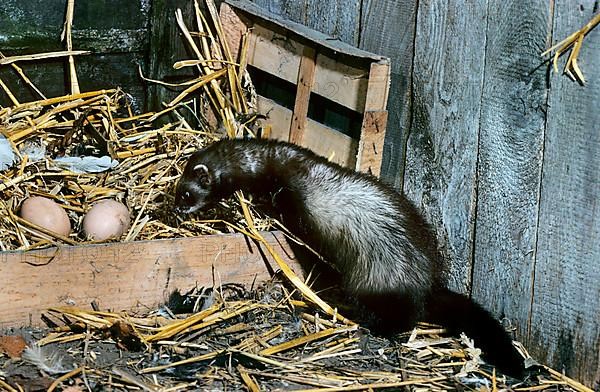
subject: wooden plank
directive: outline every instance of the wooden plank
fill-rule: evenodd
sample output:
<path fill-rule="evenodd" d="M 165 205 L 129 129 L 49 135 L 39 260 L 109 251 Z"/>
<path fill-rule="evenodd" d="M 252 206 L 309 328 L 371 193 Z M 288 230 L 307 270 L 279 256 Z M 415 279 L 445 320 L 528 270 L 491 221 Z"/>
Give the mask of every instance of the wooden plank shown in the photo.
<path fill-rule="evenodd" d="M 327 53 L 318 53 L 313 91 L 318 94 L 344 106 L 358 112 L 363 112 L 365 109 L 365 102 L 369 80 L 367 71 L 363 68 L 344 63 L 342 59 Z"/>
<path fill-rule="evenodd" d="M 358 46 L 359 39 L 361 0 L 331 0 L 327 1 L 319 0 L 306 0 L 306 20 L 304 24 L 309 27 L 354 46 Z"/>
<path fill-rule="evenodd" d="M 483 70 L 485 62 L 486 34 L 482 34 L 486 26 L 487 9 L 485 5 L 455 4 L 442 1 L 420 3 L 417 22 L 413 78 L 413 111 L 412 128 L 407 142 L 404 191 L 423 211 L 437 233 L 443 255 L 449 264 L 449 286 L 458 292 L 469 293 L 471 276 L 475 212 L 475 201 L 477 150 L 483 82 Z"/>
<path fill-rule="evenodd" d="M 297 75 L 296 90 L 296 95 L 291 125 L 288 140 L 293 143 L 301 144 L 303 139 L 307 118 L 312 87 L 314 82 L 316 62 L 316 50 L 308 45 L 303 48 L 303 53 Z"/>
<path fill-rule="evenodd" d="M 193 67 L 189 67 L 179 70 L 174 70 L 172 66 L 176 61 L 189 58 L 184 39 L 180 38 L 181 32 L 178 27 L 175 16 L 175 11 L 180 8 L 189 30 L 195 30 L 194 3 L 187 0 L 154 0 L 151 7 L 150 26 L 152 26 L 149 43 L 149 57 L 146 77 L 157 80 L 164 80 L 170 82 L 177 82 L 195 77 Z M 160 85 L 149 83 L 148 88 L 148 106 L 150 110 L 160 110 L 164 108 L 162 104 L 169 102 L 177 96 L 178 92 Z M 185 111 L 181 111 L 184 116 L 188 115 Z"/>
<path fill-rule="evenodd" d="M 356 46 L 358 45 L 360 22 L 360 0 L 334 0 L 330 1 L 314 0 L 287 1 L 283 0 L 253 0 L 254 3 L 268 11 L 282 17 L 304 25 L 347 43 Z"/>
<path fill-rule="evenodd" d="M 368 79 L 368 89 L 365 100 L 364 109 L 366 111 L 378 111 L 385 110 L 388 98 L 390 79 L 390 65 L 386 62 L 380 62 L 376 63 L 372 63 L 370 67 Z"/>
<path fill-rule="evenodd" d="M 152 308 L 166 300 L 174 289 L 187 290 L 197 285 L 210 287 L 229 282 L 249 284 L 267 279 L 269 275 L 261 251 L 243 236 L 237 235 L 209 235 L 192 238 L 64 247 L 28 252 L 0 252 L 0 328 L 41 324 L 40 315 L 47 307 L 69 305 L 88 308 L 91 301 L 97 301 L 102 309 L 129 310 L 139 305 Z M 292 268 L 301 273 L 298 265 L 293 262 L 292 255 L 282 233 L 263 233 L 268 241 Z M 277 265 L 267 258 L 271 266 Z"/>
<path fill-rule="evenodd" d="M 365 99 L 365 110 L 361 130 L 361 134 L 357 156 L 356 170 L 368 172 L 378 176 L 381 170 L 382 154 L 387 118 L 387 112 L 385 112 L 389 90 L 390 76 L 390 69 L 389 64 L 385 63 L 373 63 L 370 68 L 367 93 Z"/>
<path fill-rule="evenodd" d="M 334 162 L 346 167 L 354 168 L 356 160 L 356 153 L 358 146 L 358 142 L 350 137 L 308 118 L 306 125 L 302 146 L 309 148 L 316 153 L 329 159 Z M 288 130 L 292 115 L 292 111 L 275 103 L 271 100 L 259 95 L 257 102 L 259 112 L 268 114 L 267 124 L 271 125 L 271 133 L 270 138 L 287 141 L 289 136 Z"/>
<path fill-rule="evenodd" d="M 280 33 L 270 30 L 266 27 L 255 23 L 252 27 L 252 35 L 256 35 L 255 43 L 248 48 L 248 63 L 262 70 L 287 81 L 296 84 L 298 77 L 298 71 L 304 48 L 299 42 Z"/>
<path fill-rule="evenodd" d="M 264 122 L 270 125 L 271 129 L 270 138 L 283 141 L 288 141 L 292 115 L 292 111 L 284 107 L 279 105 L 272 100 L 257 94 L 257 111 L 264 114 L 268 117 Z"/>
<path fill-rule="evenodd" d="M 534 260 L 536 244 L 536 228 L 538 217 L 542 149 L 545 126 L 545 108 L 547 97 L 545 81 L 546 71 L 540 64 L 540 53 L 546 45 L 550 30 L 550 5 L 535 0 L 519 1 L 490 0 L 488 5 L 486 53 L 480 127 L 476 226 L 473 275 L 473 297 L 500 318 L 507 317 L 516 329 L 518 339 L 528 344 L 527 335 L 533 284 Z"/>
<path fill-rule="evenodd" d="M 356 152 L 358 148 L 358 142 L 350 137 L 339 132 L 311 119 L 308 119 L 305 132 L 304 139 L 302 145 L 310 149 L 316 153 L 327 158 L 331 161 L 345 167 L 354 168 L 356 160 Z"/>
<path fill-rule="evenodd" d="M 302 24 L 306 24 L 307 17 L 306 13 L 307 11 L 306 0 L 297 0 L 293 1 L 285 0 L 252 0 L 253 3 L 270 13 L 287 19 L 294 22 Z"/>
<path fill-rule="evenodd" d="M 587 80 L 585 86 L 581 86 L 564 75 L 551 73 L 550 80 L 547 129 L 545 142 L 535 274 L 534 294 L 531 319 L 529 351 L 541 362 L 550 364 L 596 390 L 600 388 L 600 214 L 596 213 L 600 210 L 600 111 L 598 105 L 600 96 L 600 30 L 595 29 L 585 39 L 579 55 L 579 63 Z M 558 42 L 588 22 L 594 14 L 595 0 L 580 1 L 577 7 L 565 2 L 557 2 L 554 10 L 553 43 Z"/>
<path fill-rule="evenodd" d="M 385 130 L 388 112 L 382 109 L 381 111 L 368 111 L 364 113 L 363 122 L 357 157 L 356 170 L 371 174 L 379 177 L 381 169 L 383 147 L 384 143 Z"/>
<path fill-rule="evenodd" d="M 285 18 L 285 14 L 275 14 L 269 11 L 268 3 L 260 2 L 264 7 L 263 9 L 256 4 L 247 0 L 224 0 L 230 5 L 237 9 L 241 10 L 250 14 L 258 16 L 272 24 L 288 30 L 295 36 L 314 42 L 333 52 L 337 52 L 342 54 L 367 60 L 380 61 L 384 59 L 382 56 L 362 50 L 352 44 L 334 39 L 327 32 L 323 32 L 307 27 L 306 20 L 298 20 L 294 21 L 289 18 Z M 301 6 L 308 7 L 308 3 L 317 0 L 305 0 L 301 2 L 285 2 L 284 8 L 289 4 L 292 8 L 297 9 L 301 13 Z M 348 0 L 335 0 L 342 6 L 348 5 Z M 353 5 L 358 0 L 351 0 Z M 323 15 L 315 15 L 314 17 L 323 17 Z M 352 25 L 351 29 L 356 28 Z"/>
<path fill-rule="evenodd" d="M 313 86 L 313 91 L 324 97 L 351 109 L 360 112 L 364 112 L 367 87 L 369 81 L 367 72 L 362 68 L 348 64 L 350 58 L 343 59 L 338 56 L 334 57 L 327 53 L 318 53 Z M 279 32 L 273 31 L 259 24 L 253 24 L 251 36 L 254 38 L 248 50 L 248 63 L 262 70 L 289 82 L 297 84 L 298 80 L 298 69 L 304 54 L 305 46 L 299 42 Z M 231 33 L 236 36 L 240 34 Z"/>
<path fill-rule="evenodd" d="M 397 0 L 363 0 L 362 10 L 361 31 L 359 46 L 361 49 L 392 58 L 391 67 L 391 93 L 388 103 L 388 123 L 384 147 L 381 174 L 381 178 L 402 190 L 406 140 L 409 133 L 412 115 L 412 79 L 415 42 L 414 43 L 417 9 L 417 1 L 402 2 L 400 6 Z"/>

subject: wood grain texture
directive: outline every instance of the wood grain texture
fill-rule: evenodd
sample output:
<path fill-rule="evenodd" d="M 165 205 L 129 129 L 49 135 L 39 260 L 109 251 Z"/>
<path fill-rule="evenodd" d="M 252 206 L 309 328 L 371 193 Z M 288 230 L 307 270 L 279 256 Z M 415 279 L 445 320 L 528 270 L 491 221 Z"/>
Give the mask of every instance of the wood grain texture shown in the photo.
<path fill-rule="evenodd" d="M 275 0 L 253 0 L 253 2 L 272 13 L 276 14 L 293 21 L 302 24 L 352 45 L 358 45 L 359 24 L 361 0 L 333 0 L 329 1 L 317 0 L 303 0 L 297 1 Z"/>
<path fill-rule="evenodd" d="M 87 308 L 92 301 L 97 301 L 102 309 L 129 310 L 137 306 L 152 308 L 166 300 L 174 289 L 187 290 L 197 285 L 208 287 L 230 282 L 237 282 L 249 285 L 267 279 L 269 275 L 264 259 L 272 266 L 277 266 L 270 258 L 263 259 L 263 253 L 243 236 L 237 235 L 210 235 L 193 238 L 65 247 L 29 252 L 4 252 L 0 254 L 0 328 L 42 324 L 40 316 L 48 307 L 68 305 Z M 292 255 L 282 233 L 264 233 L 265 238 L 294 270 L 301 274 L 300 267 L 293 262 Z"/>
<path fill-rule="evenodd" d="M 233 61 L 240 61 L 239 54 L 242 49 L 243 36 L 248 33 L 251 23 L 245 16 L 240 13 L 236 13 L 232 7 L 226 3 L 221 3 L 219 10 L 219 18 L 223 29 L 223 33 L 230 49 L 231 54 Z M 252 47 L 254 48 L 255 42 Z"/>
<path fill-rule="evenodd" d="M 473 245 L 477 152 L 486 41 L 486 35 L 481 33 L 486 29 L 487 8 L 484 2 L 462 2 L 428 1 L 419 3 L 417 23 L 412 90 L 414 95 L 412 125 L 407 145 L 404 184 L 404 191 L 424 213 L 437 232 L 442 252 L 449 264 L 449 286 L 454 290 L 465 293 L 469 293 Z"/>
<path fill-rule="evenodd" d="M 298 23 L 306 24 L 307 14 L 306 0 L 293 1 L 285 0 L 252 0 L 252 2 L 270 12 Z"/>
<path fill-rule="evenodd" d="M 309 46 L 304 46 L 302 56 L 299 67 L 297 71 L 296 92 L 295 102 L 288 140 L 293 143 L 302 144 L 308 113 L 310 98 L 315 76 L 316 60 L 316 50 Z"/>
<path fill-rule="evenodd" d="M 364 111 L 356 165 L 356 170 L 366 172 L 376 176 L 380 175 L 381 171 L 383 148 L 388 114 L 386 110 L 390 84 L 390 66 L 388 62 L 383 63 L 372 63 L 369 72 L 368 89 L 365 100 L 365 111 Z"/>
<path fill-rule="evenodd" d="M 356 152 L 358 149 L 358 142 L 350 137 L 309 118 L 307 120 L 301 145 L 310 149 L 316 153 L 331 160 L 331 161 L 346 167 L 354 168 L 356 165 Z M 291 123 L 292 111 L 286 108 L 281 106 L 269 99 L 258 95 L 257 105 L 260 112 L 264 113 L 268 113 L 268 119 L 263 121 L 267 124 L 271 126 L 271 133 L 269 137 L 279 140 L 288 141 L 289 135 L 289 124 Z"/>
<path fill-rule="evenodd" d="M 148 47 L 149 2 L 138 0 L 125 3 L 119 0 L 107 0 L 100 2 L 77 2 L 74 11 L 73 45 L 77 49 L 91 50 L 92 54 L 74 58 L 82 89 L 104 89 L 120 87 L 129 94 L 134 102 L 134 110 L 145 110 L 145 92 L 138 75 L 136 64 L 144 65 Z M 60 37 L 63 26 L 66 2 L 62 0 L 33 0 L 29 1 L 5 0 L 0 8 L 0 49 L 6 56 L 39 53 L 65 49 Z M 47 96 L 61 96 L 69 91 L 65 78 L 65 59 L 52 59 L 32 62 L 22 62 L 18 64 L 37 87 Z M 0 77 L 21 103 L 37 99 L 38 95 L 28 87 L 11 67 L 1 66 Z M 10 106 L 11 102 L 3 91 L 0 91 L 0 106 Z M 117 7 L 122 12 L 113 12 Z"/>
<path fill-rule="evenodd" d="M 361 4 L 362 0 L 332 0 L 328 1 L 318 0 L 306 0 L 307 25 L 315 30 L 320 31 L 351 45 L 358 46 L 359 40 L 359 35 Z"/>
<path fill-rule="evenodd" d="M 315 79 L 313 87 L 314 92 L 355 111 L 362 112 L 365 110 L 365 101 L 369 80 L 368 69 L 348 59 L 341 56 L 333 56 L 329 53 L 318 53 L 315 74 Z"/>
<path fill-rule="evenodd" d="M 384 110 L 378 111 L 366 111 L 364 114 L 357 158 L 356 170 L 364 172 L 379 177 L 381 170 L 382 156 L 384 141 L 384 131 L 386 127 L 388 113 Z"/>
<path fill-rule="evenodd" d="M 548 118 L 544 154 L 534 291 L 530 331 L 529 349 L 538 360 L 551 364 L 558 370 L 565 370 L 567 374 L 599 391 L 600 384 L 600 108 L 598 103 L 600 98 L 600 40 L 600 30 L 596 29 L 585 38 L 579 57 L 579 63 L 587 80 L 584 87 L 564 75 L 552 73 L 550 79 Z M 553 43 L 558 42 L 585 24 L 593 15 L 594 0 L 573 3 L 557 2 L 554 11 Z"/>
<path fill-rule="evenodd" d="M 533 276 L 543 143 L 546 116 L 545 111 L 546 100 L 545 71 L 540 54 L 548 42 L 550 13 L 547 2 L 490 0 L 488 8 L 487 38 L 479 149 L 477 216 L 475 239 L 475 263 L 473 271 L 473 297 L 488 308 L 499 318 L 507 317 L 516 328 L 517 338 L 526 342 L 533 283 Z"/>
<path fill-rule="evenodd" d="M 186 49 L 185 44 L 175 18 L 175 11 L 180 8 L 187 26 L 192 31 L 196 31 L 193 2 L 185 0 L 153 0 L 152 5 L 152 11 L 150 17 L 151 32 L 150 37 L 150 54 L 148 62 L 148 78 L 173 82 L 180 82 L 194 77 L 192 66 L 182 70 L 174 70 L 172 66 L 177 61 L 191 58 Z M 148 84 L 148 106 L 150 110 L 160 110 L 164 108 L 163 103 L 169 102 L 177 96 L 179 92 L 156 84 Z M 195 124 L 195 120 L 190 123 Z"/>
<path fill-rule="evenodd" d="M 388 119 L 382 161 L 381 178 L 401 189 L 403 184 L 403 179 L 406 139 L 409 131 L 412 114 L 412 81 L 414 46 L 417 6 L 417 1 L 407 1 L 399 2 L 395 0 L 363 0 L 359 48 L 391 58 L 391 78 L 390 93 L 387 107 L 388 113 Z"/>

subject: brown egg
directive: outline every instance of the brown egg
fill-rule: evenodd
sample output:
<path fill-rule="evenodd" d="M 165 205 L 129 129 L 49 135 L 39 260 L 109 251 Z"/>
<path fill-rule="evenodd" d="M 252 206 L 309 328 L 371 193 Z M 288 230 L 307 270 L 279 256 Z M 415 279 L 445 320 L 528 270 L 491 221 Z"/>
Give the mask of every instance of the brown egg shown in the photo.
<path fill-rule="evenodd" d="M 32 223 L 54 232 L 63 236 L 69 236 L 71 229 L 71 224 L 67 214 L 61 206 L 52 200 L 44 197 L 36 196 L 32 196 L 25 200 L 22 204 L 20 212 L 20 216 L 24 219 Z"/>
<path fill-rule="evenodd" d="M 128 208 L 123 204 L 114 200 L 104 200 L 94 204 L 86 214 L 83 220 L 83 229 L 87 238 L 92 240 L 101 241 L 112 238 L 119 238 L 124 232 L 128 230 L 130 223 L 130 216 Z"/>

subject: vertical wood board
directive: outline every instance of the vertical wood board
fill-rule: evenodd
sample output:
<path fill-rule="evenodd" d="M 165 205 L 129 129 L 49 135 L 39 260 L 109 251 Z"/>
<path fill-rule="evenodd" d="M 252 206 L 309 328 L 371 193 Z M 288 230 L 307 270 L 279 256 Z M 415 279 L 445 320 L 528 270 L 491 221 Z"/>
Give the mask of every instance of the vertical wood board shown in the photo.
<path fill-rule="evenodd" d="M 470 286 L 475 206 L 475 189 L 478 141 L 486 41 L 487 7 L 485 3 L 433 1 L 419 3 L 412 88 L 414 93 L 412 125 L 407 146 L 404 191 L 419 207 L 436 230 L 442 251 L 449 265 L 449 287 L 460 292 L 469 293 Z"/>
<path fill-rule="evenodd" d="M 368 83 L 368 90 L 365 99 L 365 109 L 362 122 L 356 166 L 355 170 L 366 172 L 378 176 L 381 171 L 381 167 L 384 138 L 384 132 L 387 122 L 387 115 L 386 106 L 388 98 L 390 79 L 390 69 L 389 64 L 373 63 L 370 68 Z"/>
<path fill-rule="evenodd" d="M 357 157 L 356 170 L 370 174 L 379 177 L 381 171 L 381 167 L 384 139 L 382 135 L 386 127 L 388 112 L 384 110 L 378 111 L 365 111 L 363 119 L 362 128 Z"/>
<path fill-rule="evenodd" d="M 306 25 L 307 15 L 307 0 L 298 0 L 294 1 L 284 0 L 250 0 L 255 4 L 271 13 L 281 16 L 283 18 Z"/>
<path fill-rule="evenodd" d="M 391 58 L 391 80 L 389 100 L 387 105 L 388 117 L 381 173 L 381 178 L 401 189 L 403 185 L 403 176 L 405 156 L 406 139 L 409 131 L 412 114 L 412 81 L 414 48 L 417 8 L 417 1 L 399 2 L 395 0 L 363 0 L 361 15 L 361 27 L 359 48 Z"/>
<path fill-rule="evenodd" d="M 329 1 L 317 0 L 302 0 L 296 1 L 274 0 L 252 0 L 255 4 L 273 13 L 295 22 L 303 24 L 311 28 L 355 46 L 358 44 L 359 26 L 361 0 L 333 0 Z"/>
<path fill-rule="evenodd" d="M 361 6 L 362 0 L 331 0 L 327 1 L 319 0 L 306 0 L 306 25 L 340 40 L 354 46 L 358 46 L 359 37 L 360 17 Z"/>
<path fill-rule="evenodd" d="M 316 52 L 314 48 L 308 46 L 304 46 L 302 56 L 299 67 L 297 71 L 296 92 L 295 102 L 288 140 L 293 143 L 298 144 L 302 144 L 305 129 L 308 117 L 309 104 L 311 93 L 315 78 L 316 58 Z"/>
<path fill-rule="evenodd" d="M 543 140 L 544 136 L 546 98 L 545 73 L 540 54 L 546 46 L 550 31 L 550 8 L 547 3 L 535 1 L 511 1 L 489 0 L 487 38 L 479 149 L 477 210 L 473 278 L 473 297 L 487 307 L 499 318 L 507 317 L 516 328 L 517 338 L 526 343 L 532 292 Z"/>
<path fill-rule="evenodd" d="M 533 303 L 531 319 L 529 349 L 538 360 L 547 363 L 594 388 L 600 389 L 600 104 L 600 29 L 595 29 L 586 37 L 579 55 L 579 64 L 587 80 L 586 84 L 582 86 L 563 75 L 552 72 L 550 79 L 548 118 L 544 154 Z M 593 15 L 594 0 L 577 3 L 558 2 L 554 11 L 553 43 L 558 42 L 588 22 Z"/>
<path fill-rule="evenodd" d="M 150 46 L 150 54 L 147 77 L 157 80 L 164 80 L 170 82 L 177 82 L 195 77 L 191 68 L 175 71 L 172 66 L 177 61 L 190 58 L 175 17 L 176 10 L 181 8 L 187 27 L 192 31 L 196 31 L 193 2 L 185 0 L 154 0 L 152 4 Z M 148 87 L 148 105 L 150 110 L 160 110 L 164 108 L 163 103 L 168 103 L 177 96 L 179 92 L 151 83 Z"/>

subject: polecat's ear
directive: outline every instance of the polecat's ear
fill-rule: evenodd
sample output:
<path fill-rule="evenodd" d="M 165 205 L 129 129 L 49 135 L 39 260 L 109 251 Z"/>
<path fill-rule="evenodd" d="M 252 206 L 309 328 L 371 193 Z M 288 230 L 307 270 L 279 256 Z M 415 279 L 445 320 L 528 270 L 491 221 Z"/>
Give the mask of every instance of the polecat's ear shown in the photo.
<path fill-rule="evenodd" d="M 210 185 L 212 181 L 212 177 L 207 166 L 203 164 L 199 164 L 195 166 L 194 166 L 193 170 L 195 174 L 195 176 L 198 182 L 202 187 L 206 188 Z"/>

